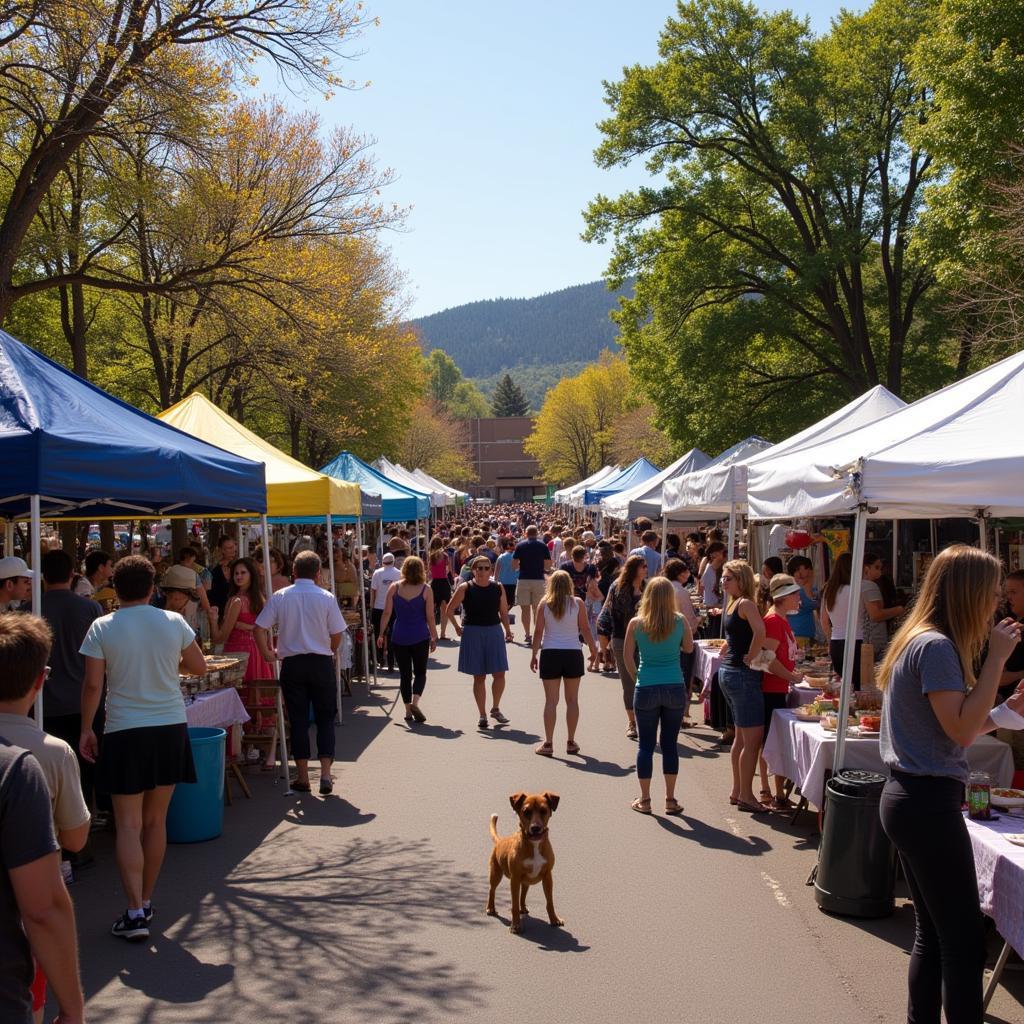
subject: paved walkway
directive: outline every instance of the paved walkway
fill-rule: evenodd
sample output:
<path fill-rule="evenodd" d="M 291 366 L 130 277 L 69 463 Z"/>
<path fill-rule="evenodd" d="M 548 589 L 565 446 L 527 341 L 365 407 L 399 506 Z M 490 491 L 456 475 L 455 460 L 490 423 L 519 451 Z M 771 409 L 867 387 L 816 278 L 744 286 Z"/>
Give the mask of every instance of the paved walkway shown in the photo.
<path fill-rule="evenodd" d="M 90 1020 L 131 1024 L 465 1022 L 588 1024 L 636 1019 L 798 1024 L 904 1021 L 905 979 L 913 916 L 907 903 L 882 921 L 841 920 L 821 914 L 804 882 L 815 860 L 816 836 L 808 819 L 794 828 L 778 816 L 751 818 L 728 806 L 729 764 L 708 729 L 683 734 L 679 795 L 687 810 L 682 819 L 633 813 L 635 745 L 625 738 L 619 681 L 591 674 L 582 687 L 581 757 L 565 758 L 561 722 L 552 761 L 535 756 L 543 699 L 522 644 L 512 648 L 505 728 L 479 735 L 468 681 L 456 673 L 457 648 L 449 643 L 433 659 L 423 706 L 430 720 L 411 731 L 389 710 L 398 690 L 393 676 L 369 697 L 359 684 L 340 732 L 335 796 L 283 795 L 267 777 L 251 776 L 255 797 L 226 809 L 226 833 L 213 843 L 171 847 L 156 897 L 153 937 L 148 945 L 131 946 L 108 935 L 109 924 L 123 908 L 108 836 L 98 842 L 97 862 L 74 888 Z M 489 814 L 497 811 L 503 834 L 514 826 L 507 795 L 518 790 L 556 790 L 562 797 L 550 831 L 556 855 L 555 901 L 567 927 L 553 930 L 540 913 L 515 937 L 508 932 L 508 883 L 499 892 L 499 920 L 485 916 Z M 1024 976 L 1015 973 L 993 1001 L 989 1020 L 1019 1023 L 1024 1017 Z M 543 912 L 541 893 L 534 894 L 532 910 Z"/>

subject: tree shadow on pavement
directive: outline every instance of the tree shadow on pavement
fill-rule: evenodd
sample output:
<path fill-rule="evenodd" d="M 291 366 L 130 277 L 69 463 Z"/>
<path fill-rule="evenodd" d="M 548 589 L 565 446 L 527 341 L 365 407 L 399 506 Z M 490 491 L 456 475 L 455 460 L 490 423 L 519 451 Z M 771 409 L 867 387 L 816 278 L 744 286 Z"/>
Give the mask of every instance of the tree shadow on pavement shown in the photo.
<path fill-rule="evenodd" d="M 770 851 L 773 847 L 767 841 L 758 836 L 743 837 L 726 830 L 720 829 L 698 819 L 684 815 L 680 818 L 672 819 L 656 815 L 655 820 L 666 831 L 685 839 L 698 842 L 701 846 L 711 849 L 718 849 L 749 856 L 760 856 Z M 678 821 L 685 822 L 688 828 L 684 828 Z"/>
<path fill-rule="evenodd" d="M 479 1015 L 486 992 L 476 977 L 435 947 L 428 937 L 439 925 L 449 929 L 483 927 L 479 903 L 479 879 L 441 859 L 427 840 L 351 838 L 308 846 L 296 831 L 301 825 L 285 826 L 213 882 L 198 881 L 165 928 L 168 935 L 154 937 L 151 956 L 111 939 L 108 960 L 117 958 L 112 976 L 156 1001 L 131 1013 L 120 985 L 109 985 L 90 1000 L 90 1013 L 98 1019 L 145 1024 L 151 1021 L 196 1024 L 219 1024 L 224 1021 L 257 1021 L 261 1024 L 387 1022 L 410 1024 L 424 1020 Z M 85 989 L 92 995 L 108 980 L 90 975 L 99 966 L 91 956 L 83 962 Z M 188 1010 L 175 1011 L 173 1004 L 185 1002 Z M 204 955 L 225 963 L 204 964 Z"/>

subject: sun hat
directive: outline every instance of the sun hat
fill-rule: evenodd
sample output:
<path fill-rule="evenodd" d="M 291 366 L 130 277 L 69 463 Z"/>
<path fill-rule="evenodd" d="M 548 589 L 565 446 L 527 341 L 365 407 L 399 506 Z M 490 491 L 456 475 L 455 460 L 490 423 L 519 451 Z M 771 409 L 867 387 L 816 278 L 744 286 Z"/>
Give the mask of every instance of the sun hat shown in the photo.
<path fill-rule="evenodd" d="M 769 589 L 770 595 L 773 601 L 799 592 L 801 588 L 796 582 L 793 577 L 783 573 L 779 573 L 772 576 L 769 582 Z"/>
<path fill-rule="evenodd" d="M 165 590 L 169 589 L 178 590 L 192 591 L 197 588 L 198 578 L 194 570 L 182 565 L 174 565 L 165 571 L 160 580 L 160 589 Z"/>
<path fill-rule="evenodd" d="M 4 558 L 0 559 L 0 580 L 4 580 L 18 577 L 33 578 L 35 573 L 29 569 L 26 562 L 21 558 L 14 556 L 9 556 Z"/>

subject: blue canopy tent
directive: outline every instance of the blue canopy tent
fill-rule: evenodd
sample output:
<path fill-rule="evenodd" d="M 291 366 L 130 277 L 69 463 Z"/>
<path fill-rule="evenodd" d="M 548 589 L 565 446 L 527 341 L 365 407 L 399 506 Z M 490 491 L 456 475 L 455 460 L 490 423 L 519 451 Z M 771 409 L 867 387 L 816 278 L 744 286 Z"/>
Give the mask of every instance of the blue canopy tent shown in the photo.
<path fill-rule="evenodd" d="M 628 489 L 657 475 L 661 470 L 642 456 L 618 474 L 600 482 L 598 487 L 585 491 L 583 499 L 584 506 L 599 506 L 602 500 L 614 494 Z"/>
<path fill-rule="evenodd" d="M 407 522 L 429 517 L 430 501 L 427 495 L 392 481 L 348 451 L 343 451 L 331 462 L 320 468 L 320 472 L 339 479 L 358 483 L 366 491 L 381 495 L 382 515 L 386 522 Z"/>
<path fill-rule="evenodd" d="M 31 519 L 32 607 L 37 614 L 41 605 L 40 554 L 41 517 L 68 518 L 231 514 L 265 514 L 267 503 L 264 464 L 233 455 L 159 421 L 104 392 L 0 330 L 0 515 L 8 521 L 5 554 L 11 552 L 14 518 Z M 37 704 L 37 717 L 42 721 L 42 709 Z"/>

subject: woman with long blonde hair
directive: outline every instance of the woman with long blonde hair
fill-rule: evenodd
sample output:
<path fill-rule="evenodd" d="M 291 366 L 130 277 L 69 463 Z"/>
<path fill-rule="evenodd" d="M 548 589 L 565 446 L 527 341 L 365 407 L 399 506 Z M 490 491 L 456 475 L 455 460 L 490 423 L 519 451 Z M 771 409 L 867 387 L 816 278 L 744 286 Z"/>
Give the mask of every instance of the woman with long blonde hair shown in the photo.
<path fill-rule="evenodd" d="M 764 645 L 766 635 L 764 623 L 756 603 L 756 582 L 752 568 L 746 561 L 737 559 L 724 563 L 720 585 L 726 602 L 723 618 L 724 630 L 728 643 L 719 668 L 719 684 L 729 704 L 735 726 L 735 735 L 731 750 L 733 784 L 729 802 L 743 811 L 755 813 L 769 810 L 754 796 L 753 783 L 764 734 L 764 703 L 761 672 L 749 667 Z"/>
<path fill-rule="evenodd" d="M 996 710 L 992 710 L 1004 664 L 1020 639 L 1020 624 L 1009 617 L 991 626 L 1001 597 L 1001 567 L 995 558 L 974 548 L 958 544 L 939 553 L 929 567 L 916 601 L 889 647 L 880 669 L 880 685 L 884 691 L 880 748 L 891 775 L 883 790 L 880 813 L 884 830 L 899 853 L 915 907 L 916 933 L 910 962 L 908 1020 L 938 1023 L 942 1008 L 950 1024 L 982 1021 L 982 982 L 986 943 L 971 842 L 960 810 L 969 773 L 965 750 L 978 736 L 1001 725 L 1014 729 L 1024 727 L 1024 684 Z M 975 670 L 988 643 L 980 672 Z"/>
<path fill-rule="evenodd" d="M 675 593 L 671 581 L 664 577 L 658 577 L 648 582 L 641 598 L 638 613 L 628 624 L 623 649 L 623 657 L 627 670 L 635 679 L 633 706 L 638 730 L 637 773 L 642 795 L 630 804 L 636 812 L 651 814 L 650 786 L 653 773 L 653 755 L 656 744 L 660 743 L 665 784 L 665 813 L 671 815 L 681 815 L 684 807 L 674 798 L 678 770 L 678 736 L 686 706 L 686 690 L 680 662 L 680 650 L 690 654 L 693 649 L 693 634 L 684 617 L 676 608 Z"/>
<path fill-rule="evenodd" d="M 545 693 L 544 721 L 545 739 L 535 750 L 537 754 L 550 757 L 553 753 L 553 734 L 556 721 L 560 684 L 564 681 L 567 733 L 566 754 L 578 755 L 581 749 L 574 739 L 579 719 L 578 691 L 584 672 L 584 663 L 580 643 L 581 635 L 589 647 L 592 660 L 596 659 L 597 651 L 591 632 L 584 601 L 575 596 L 573 581 L 568 572 L 557 569 L 548 579 L 545 595 L 539 606 L 532 641 L 531 671 L 539 671 Z"/>

